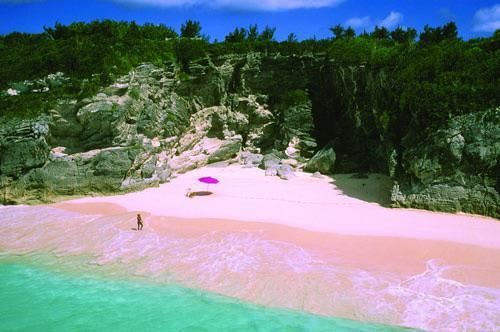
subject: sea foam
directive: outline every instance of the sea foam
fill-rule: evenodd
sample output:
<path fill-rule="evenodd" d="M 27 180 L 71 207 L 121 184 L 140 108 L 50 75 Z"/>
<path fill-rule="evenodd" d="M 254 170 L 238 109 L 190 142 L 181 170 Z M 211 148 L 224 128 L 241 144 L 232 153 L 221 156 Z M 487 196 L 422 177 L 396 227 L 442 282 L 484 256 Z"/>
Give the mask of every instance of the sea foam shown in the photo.
<path fill-rule="evenodd" d="M 329 316 L 349 318 L 364 321 L 442 331 L 496 331 L 500 329 L 500 290 L 462 283 L 446 275 L 447 271 L 471 268 L 466 266 L 454 266 L 436 259 L 429 260 L 421 273 L 404 276 L 388 272 L 370 271 L 335 263 L 296 244 L 267 239 L 261 231 L 208 231 L 200 235 L 186 236 L 156 232 L 146 227 L 144 231 L 132 231 L 135 216 L 132 212 L 111 216 L 91 216 L 44 207 L 5 207 L 0 211 L 2 232 L 0 239 L 0 251 L 2 255 L 47 254 L 62 258 L 61 263 L 71 265 L 72 257 L 84 257 L 87 265 L 100 267 L 113 266 L 116 274 L 145 278 L 158 283 L 175 283 L 194 288 L 198 288 L 268 306 L 294 309 Z"/>

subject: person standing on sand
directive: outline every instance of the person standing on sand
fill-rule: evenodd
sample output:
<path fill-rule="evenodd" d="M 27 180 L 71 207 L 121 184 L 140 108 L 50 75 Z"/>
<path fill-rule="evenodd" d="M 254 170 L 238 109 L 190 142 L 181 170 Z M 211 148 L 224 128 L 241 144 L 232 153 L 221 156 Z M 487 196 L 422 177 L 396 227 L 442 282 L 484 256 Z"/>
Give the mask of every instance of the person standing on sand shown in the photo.
<path fill-rule="evenodd" d="M 137 214 L 137 230 L 142 230 L 144 225 L 143 222 L 142 218 L 140 214 Z"/>

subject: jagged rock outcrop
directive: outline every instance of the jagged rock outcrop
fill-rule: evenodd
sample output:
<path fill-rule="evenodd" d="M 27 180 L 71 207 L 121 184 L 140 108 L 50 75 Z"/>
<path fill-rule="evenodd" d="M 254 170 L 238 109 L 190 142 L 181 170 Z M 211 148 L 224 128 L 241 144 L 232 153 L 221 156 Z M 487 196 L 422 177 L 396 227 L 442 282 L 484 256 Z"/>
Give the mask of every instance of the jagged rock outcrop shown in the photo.
<path fill-rule="evenodd" d="M 357 65 L 346 66 L 322 55 L 285 56 L 249 53 L 236 55 L 229 54 L 213 58 L 208 56 L 184 64 L 168 63 L 160 67 L 150 64 L 142 64 L 89 98 L 78 100 L 65 97 L 50 105 L 45 115 L 37 119 L 26 120 L 0 119 L 0 177 L 9 202 L 46 201 L 57 195 L 79 195 L 141 189 L 168 181 L 172 176 L 210 163 L 222 161 L 238 162 L 248 167 L 260 166 L 269 175 L 291 180 L 296 169 L 323 173 L 380 171 L 388 174 L 396 181 L 392 192 L 393 206 L 412 207 L 450 211 L 464 211 L 499 217 L 499 145 L 500 109 L 452 118 L 446 128 L 434 128 L 428 132 L 411 132 L 412 119 L 401 112 L 401 119 L 392 114 L 394 100 L 388 99 L 385 92 L 396 88 L 383 69 Z M 63 74 L 58 74 L 46 84 L 69 84 Z M 0 98 L 17 98 L 14 93 Z M 400 122 L 410 131 L 400 130 Z"/>
<path fill-rule="evenodd" d="M 336 171 L 346 173 L 362 171 L 375 171 L 388 173 L 391 166 L 390 156 L 394 148 L 390 129 L 397 131 L 397 128 L 390 128 L 389 113 L 394 107 L 395 101 L 387 97 L 387 92 L 398 89 L 383 68 L 370 68 L 363 64 L 346 66 L 338 63 L 333 58 L 328 61 L 315 69 L 315 79 L 311 81 L 310 95 L 314 116 L 316 138 L 321 146 L 332 144 L 336 153 Z"/>
<path fill-rule="evenodd" d="M 277 176 L 284 180 L 289 180 L 295 176 L 294 169 L 292 166 L 297 166 L 297 161 L 293 159 L 283 159 L 281 158 L 287 154 L 281 153 L 275 151 L 268 154 L 264 155 L 261 159 L 259 166 L 260 168 L 265 170 L 265 176 Z"/>
<path fill-rule="evenodd" d="M 258 149 L 256 140 L 248 139 L 250 132 L 261 131 L 272 119 L 272 114 L 254 101 L 253 109 L 246 105 L 243 113 L 239 103 L 235 109 L 223 106 L 216 106 L 203 109 L 192 115 L 190 121 L 191 125 L 183 136 L 180 137 L 175 153 L 169 163 L 172 170 L 182 173 L 189 170 L 211 163 L 230 159 L 236 157 L 245 142 L 247 146 L 250 146 L 250 150 Z M 253 100 L 252 95 L 244 100 Z"/>
<path fill-rule="evenodd" d="M 413 137 L 405 137 L 407 148 L 404 153 L 402 167 L 406 176 L 402 176 L 394 187 L 392 193 L 392 201 L 395 206 L 423 208 L 427 209 L 454 212 L 461 211 L 486 215 L 500 218 L 500 108 L 491 110 L 457 117 L 450 120 L 447 127 L 437 131 L 429 136 L 427 140 L 422 142 L 415 142 Z"/>
<path fill-rule="evenodd" d="M 35 120 L 28 120 L 20 121 L 12 120 L 0 124 L 0 174 L 10 177 L 18 178 L 23 174 L 32 169 L 44 165 L 48 159 L 50 149 L 46 141 L 46 137 L 49 130 L 46 117 L 42 117 Z"/>
<path fill-rule="evenodd" d="M 330 146 L 326 146 L 326 147 L 317 152 L 308 162 L 305 167 L 304 170 L 308 172 L 314 173 L 315 172 L 319 172 L 323 174 L 331 174 L 334 172 L 334 168 L 336 159 L 336 155 L 334 149 Z"/>
<path fill-rule="evenodd" d="M 274 153 L 271 153 L 264 155 L 259 166 L 261 168 L 265 170 L 267 170 L 269 168 L 277 168 L 281 163 L 281 158 L 277 155 Z"/>
<path fill-rule="evenodd" d="M 43 167 L 34 169 L 22 177 L 18 182 L 22 185 L 15 188 L 16 190 L 25 191 L 25 195 L 29 196 L 32 189 L 37 189 L 40 191 L 33 195 L 45 196 L 53 194 L 62 194 L 71 195 L 98 192 L 111 192 L 119 190 L 123 179 L 128 171 L 137 152 L 129 148 L 114 147 L 111 148 L 55 157 Z"/>
<path fill-rule="evenodd" d="M 295 174 L 293 168 L 290 166 L 285 164 L 281 164 L 277 169 L 277 176 L 282 179 L 285 180 L 289 180 L 295 176 Z"/>
<path fill-rule="evenodd" d="M 219 59 L 216 65 L 210 59 L 202 59 L 190 64 L 189 75 L 180 74 L 178 67 L 174 63 L 161 68 L 150 64 L 143 64 L 100 91 L 93 97 L 80 100 L 63 99 L 58 101 L 43 119 L 31 120 L 27 123 L 0 125 L 1 175 L 9 180 L 9 199 L 13 201 L 38 200 L 49 200 L 51 196 L 114 192 L 122 190 L 135 190 L 168 181 L 172 175 L 211 163 L 236 158 L 242 149 L 256 154 L 276 147 L 279 135 L 275 116 L 267 103 L 268 95 L 251 91 L 261 92 L 260 85 L 253 81 L 255 74 L 262 75 L 262 71 L 257 71 L 248 63 L 258 63 L 263 60 L 259 54 L 241 57 L 235 56 Z M 45 128 L 41 133 L 33 128 Z"/>
<path fill-rule="evenodd" d="M 263 155 L 257 153 L 253 153 L 249 151 L 242 151 L 239 156 L 240 160 L 240 164 L 244 165 L 247 167 L 258 167 L 261 163 L 263 159 Z"/>

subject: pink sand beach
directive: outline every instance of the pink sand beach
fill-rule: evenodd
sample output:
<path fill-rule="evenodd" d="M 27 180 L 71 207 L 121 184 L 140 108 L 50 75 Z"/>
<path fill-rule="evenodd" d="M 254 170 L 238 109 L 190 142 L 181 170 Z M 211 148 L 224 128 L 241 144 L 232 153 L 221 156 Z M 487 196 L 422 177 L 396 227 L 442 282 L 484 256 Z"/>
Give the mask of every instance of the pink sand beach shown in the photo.
<path fill-rule="evenodd" d="M 119 273 L 147 278 L 157 282 L 178 283 L 268 306 L 288 308 L 324 315 L 432 330 L 494 331 L 500 328 L 500 221 L 473 215 L 439 213 L 416 210 L 387 208 L 388 179 L 381 175 L 372 174 L 367 178 L 358 178 L 347 175 L 317 178 L 302 172 L 289 181 L 265 176 L 262 170 L 237 166 L 223 167 L 206 167 L 186 173 L 159 187 L 119 196 L 83 198 L 43 207 L 5 207 L 1 209 L 4 232 L 0 239 L 0 251 L 19 255 L 35 252 L 51 253 L 61 257 L 82 255 L 89 257 L 87 263 L 94 266 L 113 266 Z M 213 195 L 186 197 L 186 190 L 206 190 L 207 186 L 196 181 L 201 176 L 215 176 L 221 183 L 208 186 Z M 141 213 L 145 222 L 144 231 L 136 231 L 136 213 Z"/>

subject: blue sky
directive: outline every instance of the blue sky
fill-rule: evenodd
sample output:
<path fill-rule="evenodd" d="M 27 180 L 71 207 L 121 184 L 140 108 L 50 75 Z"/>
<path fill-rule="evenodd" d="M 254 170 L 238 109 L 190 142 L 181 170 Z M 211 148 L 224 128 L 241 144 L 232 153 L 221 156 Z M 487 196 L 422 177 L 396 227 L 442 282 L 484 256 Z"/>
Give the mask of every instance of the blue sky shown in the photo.
<path fill-rule="evenodd" d="M 220 40 L 236 27 L 247 27 L 251 24 L 258 24 L 261 29 L 267 25 L 277 28 L 276 35 L 277 39 L 283 39 L 293 31 L 300 39 L 312 37 L 322 38 L 330 36 L 329 27 L 339 23 L 354 26 L 358 32 L 371 30 L 376 25 L 383 25 L 389 28 L 410 26 L 421 30 L 426 23 L 432 26 L 441 25 L 451 20 L 457 22 L 460 35 L 465 38 L 488 36 L 496 29 L 500 29 L 500 1 L 475 0 L 292 0 L 97 0 L 0 0 L 0 35 L 14 31 L 27 32 L 41 32 L 44 26 L 53 26 L 56 21 L 66 24 L 77 21 L 91 21 L 97 19 L 134 20 L 139 23 L 163 23 L 174 28 L 178 31 L 181 24 L 189 18 L 202 22 L 203 33 Z"/>

